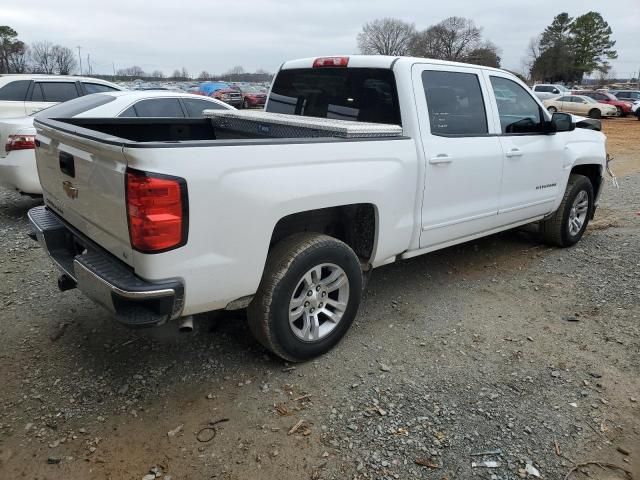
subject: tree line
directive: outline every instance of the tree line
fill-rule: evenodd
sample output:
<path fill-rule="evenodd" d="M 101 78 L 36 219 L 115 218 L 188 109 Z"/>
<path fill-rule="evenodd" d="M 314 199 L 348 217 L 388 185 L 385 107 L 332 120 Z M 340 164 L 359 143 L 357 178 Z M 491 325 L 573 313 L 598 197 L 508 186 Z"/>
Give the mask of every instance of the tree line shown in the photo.
<path fill-rule="evenodd" d="M 17 38 L 17 32 L 9 26 L 0 26 L 0 73 L 32 73 L 61 74 L 65 75 L 73 73 L 77 65 L 73 51 L 69 48 L 46 41 L 36 42 L 28 45 Z"/>
<path fill-rule="evenodd" d="M 574 19 L 565 12 L 557 15 L 541 34 L 530 41 L 525 62 L 525 76 L 532 80 L 553 82 L 580 83 L 586 75 L 594 73 L 605 75 L 611 70 L 610 60 L 617 58 L 617 53 L 614 48 L 616 42 L 612 39 L 612 30 L 600 13 L 591 11 Z M 450 17 L 421 31 L 416 29 L 415 24 L 394 18 L 383 18 L 366 23 L 357 37 L 358 48 L 362 54 L 401 56 L 405 55 L 468 63 L 494 67 L 501 67 L 500 48 L 482 36 L 482 28 L 477 26 L 472 20 L 461 17 Z"/>
<path fill-rule="evenodd" d="M 454 16 L 446 19 L 421 31 L 416 29 L 415 24 L 392 18 L 378 19 L 365 24 L 357 37 L 358 48 L 362 54 L 401 56 L 407 55 L 412 56 L 470 63 L 493 67 L 500 67 L 500 50 L 494 43 L 482 37 L 482 28 L 477 26 L 473 20 Z"/>
<path fill-rule="evenodd" d="M 596 73 L 604 77 L 611 71 L 610 60 L 618 58 L 617 52 L 614 48 L 616 42 L 612 38 L 612 29 L 599 13 L 591 11 L 574 19 L 565 12 L 558 14 L 540 35 L 532 39 L 529 44 L 527 65 L 530 77 L 534 80 L 569 83 L 581 83 L 585 75 Z"/>

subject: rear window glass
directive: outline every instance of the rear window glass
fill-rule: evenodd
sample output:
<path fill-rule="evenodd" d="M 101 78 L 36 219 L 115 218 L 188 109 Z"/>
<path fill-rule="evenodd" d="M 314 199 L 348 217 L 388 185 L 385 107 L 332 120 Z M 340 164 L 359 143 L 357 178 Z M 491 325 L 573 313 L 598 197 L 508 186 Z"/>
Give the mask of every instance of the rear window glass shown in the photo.
<path fill-rule="evenodd" d="M 78 97 L 79 95 L 77 89 L 76 84 L 71 82 L 42 82 L 40 85 L 44 95 L 44 102 L 64 102 Z"/>
<path fill-rule="evenodd" d="M 276 77 L 269 99 L 266 110 L 270 112 L 300 115 L 303 116 L 400 125 L 401 121 L 395 78 L 392 70 L 373 68 L 314 68 L 310 69 L 281 70 Z"/>
<path fill-rule="evenodd" d="M 50 107 L 39 112 L 35 117 L 54 118 L 70 118 L 74 116 L 110 102 L 114 101 L 116 97 L 110 95 L 98 94 L 93 94 L 74 99 L 64 103 Z"/>
<path fill-rule="evenodd" d="M 17 80 L 8 83 L 0 89 L 0 100 L 9 101 L 24 101 L 25 99 L 30 82 L 30 80 Z"/>
<path fill-rule="evenodd" d="M 83 82 L 83 85 L 87 94 L 97 93 L 104 92 L 111 92 L 118 91 L 118 89 L 106 85 L 94 83 Z"/>

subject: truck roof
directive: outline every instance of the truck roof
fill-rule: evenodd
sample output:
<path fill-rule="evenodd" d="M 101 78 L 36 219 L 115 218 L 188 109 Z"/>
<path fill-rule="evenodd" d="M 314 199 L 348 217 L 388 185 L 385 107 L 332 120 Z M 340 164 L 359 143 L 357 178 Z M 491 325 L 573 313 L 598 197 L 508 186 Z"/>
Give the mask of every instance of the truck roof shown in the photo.
<path fill-rule="evenodd" d="M 357 68 L 392 68 L 396 63 L 402 65 L 410 66 L 416 63 L 428 63 L 438 65 L 457 67 L 469 67 L 487 70 L 505 72 L 500 69 L 471 64 L 418 57 L 398 56 L 370 55 L 329 55 L 291 60 L 283 63 L 281 69 L 289 69 L 312 68 L 315 61 L 319 58 L 331 58 L 335 57 L 348 58 L 348 67 Z"/>

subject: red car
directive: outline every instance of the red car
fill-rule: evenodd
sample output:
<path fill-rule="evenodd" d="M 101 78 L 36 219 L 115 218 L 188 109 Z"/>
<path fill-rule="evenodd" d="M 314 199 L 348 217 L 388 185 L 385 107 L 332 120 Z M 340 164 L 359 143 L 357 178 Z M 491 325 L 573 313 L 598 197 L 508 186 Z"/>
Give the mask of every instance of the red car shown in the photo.
<path fill-rule="evenodd" d="M 265 107 L 264 106 L 266 102 L 267 94 L 263 91 L 256 87 L 250 86 L 240 86 L 243 96 L 243 108 Z"/>
<path fill-rule="evenodd" d="M 577 95 L 581 95 L 589 97 L 601 103 L 609 104 L 615 106 L 618 112 L 618 116 L 624 117 L 625 116 L 632 113 L 632 103 L 622 100 L 620 100 L 615 96 L 610 93 L 603 91 L 576 91 L 572 93 Z"/>

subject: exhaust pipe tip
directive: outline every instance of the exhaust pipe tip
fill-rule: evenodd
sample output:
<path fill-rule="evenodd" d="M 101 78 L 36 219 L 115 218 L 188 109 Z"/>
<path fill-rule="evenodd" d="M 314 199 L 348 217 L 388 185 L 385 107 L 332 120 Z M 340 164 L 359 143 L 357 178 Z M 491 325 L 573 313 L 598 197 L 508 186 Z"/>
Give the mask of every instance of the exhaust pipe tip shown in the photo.
<path fill-rule="evenodd" d="M 59 290 L 64 292 L 65 291 L 70 290 L 76 288 L 77 284 L 76 281 L 67 275 L 63 274 L 58 277 L 58 286 Z"/>
<path fill-rule="evenodd" d="M 178 326 L 178 331 L 182 333 L 188 333 L 192 332 L 194 327 L 193 324 L 193 316 L 189 316 L 183 317 L 180 321 L 179 328 Z"/>

